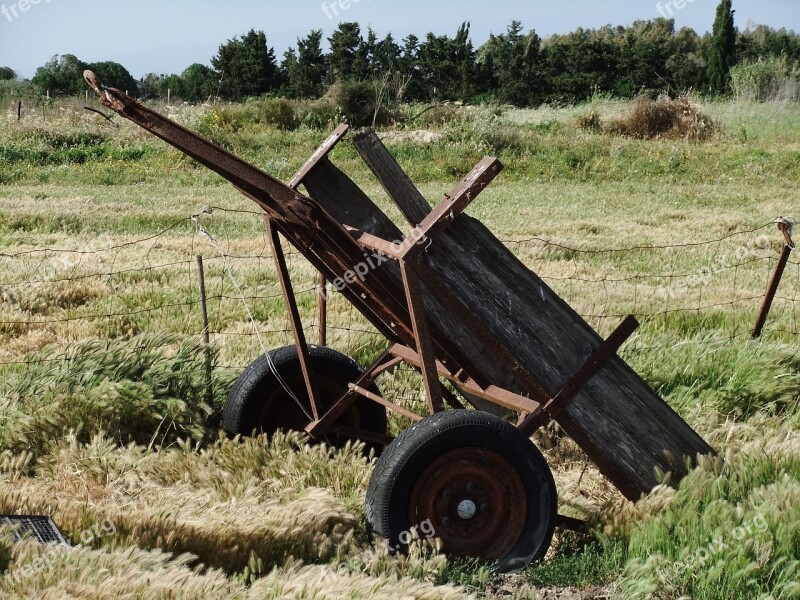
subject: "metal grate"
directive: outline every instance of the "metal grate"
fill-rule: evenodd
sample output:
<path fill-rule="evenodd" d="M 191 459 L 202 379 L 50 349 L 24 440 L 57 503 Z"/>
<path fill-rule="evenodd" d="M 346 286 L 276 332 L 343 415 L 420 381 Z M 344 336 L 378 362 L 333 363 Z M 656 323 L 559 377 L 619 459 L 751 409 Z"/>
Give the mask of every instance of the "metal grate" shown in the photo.
<path fill-rule="evenodd" d="M 54 522 L 50 517 L 42 516 L 2 515 L 0 518 L 0 523 L 14 527 L 14 541 L 19 542 L 25 540 L 35 540 L 42 544 L 56 544 L 65 546 L 69 546 L 69 544 Z"/>

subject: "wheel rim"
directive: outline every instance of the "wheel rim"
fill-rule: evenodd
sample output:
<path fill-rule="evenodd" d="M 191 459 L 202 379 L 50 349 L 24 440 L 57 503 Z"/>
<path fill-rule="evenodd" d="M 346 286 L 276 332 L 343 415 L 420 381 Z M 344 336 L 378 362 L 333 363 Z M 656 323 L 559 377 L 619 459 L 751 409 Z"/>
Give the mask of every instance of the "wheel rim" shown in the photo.
<path fill-rule="evenodd" d="M 499 560 L 511 552 L 524 531 L 528 510 L 528 502 L 524 484 L 520 474 L 506 458 L 496 452 L 482 448 L 465 447 L 445 452 L 429 465 L 418 478 L 411 493 L 409 507 L 409 521 L 412 525 L 421 524 L 429 519 L 442 542 L 444 551 L 450 555 L 476 557 L 489 561 Z"/>

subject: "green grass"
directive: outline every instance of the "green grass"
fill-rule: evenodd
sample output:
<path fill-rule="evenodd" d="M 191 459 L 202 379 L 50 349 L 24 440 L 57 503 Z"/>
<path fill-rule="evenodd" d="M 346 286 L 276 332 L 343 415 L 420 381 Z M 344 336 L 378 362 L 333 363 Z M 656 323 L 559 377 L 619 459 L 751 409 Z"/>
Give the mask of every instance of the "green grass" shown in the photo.
<path fill-rule="evenodd" d="M 0 364 L 0 465 L 0 509 L 52 512 L 72 536 L 113 517 L 122 534 L 53 567 L 41 584 L 27 581 L 29 598 L 80 580 L 103 563 L 122 581 L 132 576 L 144 597 L 155 589 L 145 579 L 181 580 L 200 597 L 247 597 L 246 585 L 268 597 L 311 595 L 327 589 L 406 590 L 452 597 L 493 587 L 488 568 L 466 561 L 444 561 L 427 547 L 396 560 L 368 547 L 361 512 L 369 468 L 356 447 L 340 453 L 307 446 L 297 437 L 239 443 L 218 439 L 219 410 L 233 378 L 262 351 L 218 251 L 221 247 L 269 348 L 292 342 L 257 208 L 217 176 L 125 122 L 112 126 L 69 109 L 0 123 Z M 789 598 L 798 596 L 799 517 L 797 289 L 800 281 L 796 258 L 788 270 L 764 338 L 754 343 L 748 336 L 782 239 L 770 222 L 778 215 L 796 213 L 795 194 L 800 172 L 800 115 L 792 104 L 707 103 L 700 107 L 718 126 L 705 143 L 633 140 L 578 128 L 578 118 L 593 108 L 605 123 L 626 114 L 631 104 L 598 99 L 588 106 L 524 111 L 470 107 L 434 110 L 406 128 L 430 128 L 439 136 L 436 142 L 391 142 L 390 149 L 434 204 L 485 154 L 498 155 L 507 169 L 467 211 L 478 218 L 605 336 L 631 311 L 641 316 L 642 326 L 622 354 L 669 403 L 718 449 L 727 462 L 709 461 L 690 475 L 676 492 L 661 490 L 629 506 L 568 441 L 547 450 L 564 506 L 598 523 L 589 537 L 558 535 L 550 558 L 519 575 L 526 586 L 605 587 L 620 597 Z M 171 115 L 282 179 L 288 179 L 327 134 L 327 122 L 275 127 L 281 108 L 258 104 L 242 107 L 168 108 Z M 330 300 L 331 345 L 366 365 L 383 349 L 382 341 L 340 296 Z M 213 399 L 206 399 L 195 255 L 205 255 L 214 360 Z M 347 141 L 332 156 L 399 224 L 403 222 Z M 401 369 L 378 382 L 386 396 L 411 408 L 423 406 L 419 376 Z M 301 311 L 310 326 L 315 322 L 314 270 L 296 253 L 289 260 Z M 0 568 L 13 554 L 12 572 L 37 559 L 35 551 L 0 542 Z M 683 563 L 722 535 L 727 546 L 701 564 L 683 569 Z M 169 560 L 157 551 L 190 553 L 222 571 L 195 573 L 191 559 Z M 218 241 L 214 247 L 189 218 L 204 206 L 221 207 L 201 223 Z M 767 525 L 737 541 L 734 533 L 763 515 Z M 763 234 L 767 247 L 738 257 Z M 389 427 L 395 434 L 409 423 L 393 416 Z M 714 268 L 699 286 L 691 278 Z M 301 580 L 306 592 L 283 586 Z M 595 251 L 669 245 L 623 252 Z"/>

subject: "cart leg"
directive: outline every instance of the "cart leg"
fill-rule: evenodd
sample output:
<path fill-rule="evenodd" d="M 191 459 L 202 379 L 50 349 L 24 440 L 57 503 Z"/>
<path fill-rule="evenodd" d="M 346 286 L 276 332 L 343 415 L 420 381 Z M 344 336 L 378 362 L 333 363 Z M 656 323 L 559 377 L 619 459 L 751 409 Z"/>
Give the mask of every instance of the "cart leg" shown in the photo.
<path fill-rule="evenodd" d="M 270 236 L 270 240 L 285 302 L 289 312 L 291 325 L 305 384 L 311 406 L 314 421 L 319 420 L 319 396 L 311 370 L 308 346 L 303 329 L 300 315 L 284 254 L 281 246 L 279 234 L 277 227 L 273 221 L 265 217 Z"/>
<path fill-rule="evenodd" d="M 327 280 L 324 274 L 320 273 L 318 285 L 318 315 L 319 337 L 319 346 L 327 346 L 327 306 L 328 302 L 327 293 Z"/>
<path fill-rule="evenodd" d="M 419 256 L 409 260 L 400 259 L 401 270 L 406 291 L 407 300 L 417 346 L 417 350 L 421 360 L 421 369 L 430 411 L 433 414 L 444 411 L 444 404 L 436 364 L 436 359 L 433 352 L 431 338 L 422 298 L 420 283 L 416 270 L 416 263 L 420 260 Z"/>

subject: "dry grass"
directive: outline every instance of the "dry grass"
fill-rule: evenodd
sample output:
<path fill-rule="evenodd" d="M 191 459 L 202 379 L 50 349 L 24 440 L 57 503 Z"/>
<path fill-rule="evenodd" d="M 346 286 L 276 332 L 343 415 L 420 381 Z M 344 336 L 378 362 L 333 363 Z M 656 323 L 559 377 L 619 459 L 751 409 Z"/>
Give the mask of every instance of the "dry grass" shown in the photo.
<path fill-rule="evenodd" d="M 712 120 L 695 108 L 687 97 L 675 99 L 664 97 L 654 100 L 648 97 L 643 97 L 636 100 L 631 111 L 626 117 L 609 123 L 606 129 L 610 133 L 622 135 L 636 139 L 681 139 L 689 141 L 702 141 L 707 139 L 715 132 L 715 126 Z M 588 118 L 582 125 L 599 125 L 599 117 Z"/>

